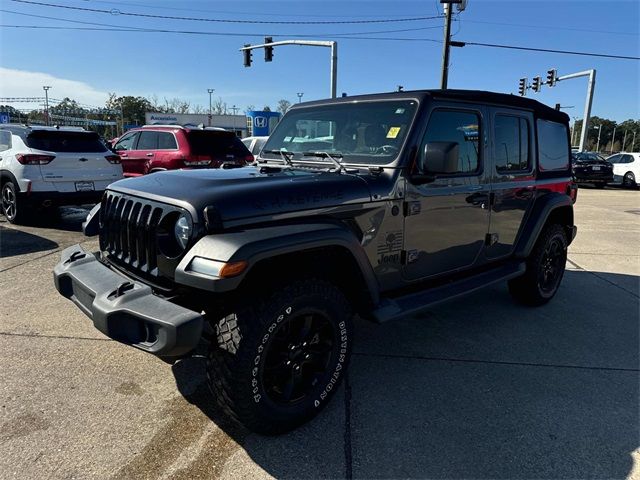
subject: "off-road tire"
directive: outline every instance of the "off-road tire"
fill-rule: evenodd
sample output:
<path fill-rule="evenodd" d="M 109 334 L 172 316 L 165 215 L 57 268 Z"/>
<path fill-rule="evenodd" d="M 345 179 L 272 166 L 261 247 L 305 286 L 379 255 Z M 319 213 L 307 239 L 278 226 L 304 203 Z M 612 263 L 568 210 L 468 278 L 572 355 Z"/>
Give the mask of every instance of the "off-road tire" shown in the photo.
<path fill-rule="evenodd" d="M 542 305 L 550 301 L 556 293 L 563 277 L 566 263 L 568 242 L 565 228 L 558 224 L 550 224 L 543 229 L 531 253 L 526 262 L 526 271 L 524 275 L 509 281 L 509 290 L 512 296 L 520 303 L 531 306 L 537 306 Z M 548 261 L 548 249 L 556 246 L 559 250 L 559 258 L 555 259 L 557 271 L 554 272 L 553 282 L 547 285 L 541 277 L 546 278 L 543 273 Z"/>
<path fill-rule="evenodd" d="M 269 435 L 280 434 L 291 430 L 313 418 L 328 403 L 346 372 L 353 340 L 352 312 L 350 304 L 338 288 L 323 279 L 306 279 L 292 282 L 261 298 L 245 298 L 224 317 L 211 323 L 216 334 L 207 356 L 207 377 L 210 388 L 219 406 L 230 416 L 252 431 Z M 281 354 L 282 344 L 280 336 L 302 318 L 307 319 L 311 312 L 318 312 L 319 319 L 325 316 L 330 325 L 327 329 L 335 339 L 323 354 L 328 362 L 324 374 L 313 374 L 308 388 L 309 394 L 293 403 L 286 404 L 274 398 L 273 387 L 266 378 L 265 368 L 274 350 Z"/>
<path fill-rule="evenodd" d="M 24 201 L 19 198 L 17 194 L 19 190 L 12 181 L 7 181 L 2 186 L 0 194 L 0 207 L 8 222 L 15 224 L 24 224 L 30 219 L 30 212 Z"/>

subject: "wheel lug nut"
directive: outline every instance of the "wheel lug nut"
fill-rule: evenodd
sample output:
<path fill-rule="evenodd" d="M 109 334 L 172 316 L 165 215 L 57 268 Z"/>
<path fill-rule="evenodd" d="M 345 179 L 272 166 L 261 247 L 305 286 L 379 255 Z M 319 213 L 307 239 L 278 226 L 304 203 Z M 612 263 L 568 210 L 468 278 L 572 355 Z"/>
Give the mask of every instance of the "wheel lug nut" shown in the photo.
<path fill-rule="evenodd" d="M 290 365 L 291 363 L 290 359 L 289 361 L 288 359 L 286 362 L 286 365 Z"/>

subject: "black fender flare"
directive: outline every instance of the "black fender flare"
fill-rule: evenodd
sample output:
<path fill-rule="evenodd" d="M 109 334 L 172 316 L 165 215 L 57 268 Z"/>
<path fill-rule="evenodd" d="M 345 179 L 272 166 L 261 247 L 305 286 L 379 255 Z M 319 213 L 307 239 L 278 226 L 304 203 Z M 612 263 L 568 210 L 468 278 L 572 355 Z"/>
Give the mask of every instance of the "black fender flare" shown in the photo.
<path fill-rule="evenodd" d="M 338 223 L 327 222 L 323 223 L 302 224 L 271 226 L 211 235 L 202 238 L 191 248 L 179 263 L 174 276 L 176 283 L 214 292 L 224 292 L 234 290 L 258 262 L 280 255 L 324 247 L 341 247 L 348 250 L 360 271 L 371 300 L 375 306 L 379 301 L 379 287 L 376 276 L 365 252 L 357 238 L 348 228 Z M 241 261 L 247 261 L 249 265 L 242 274 L 229 278 L 219 278 L 195 272 L 191 269 L 191 263 L 195 256 L 227 263 Z"/>
<path fill-rule="evenodd" d="M 570 244 L 575 234 L 573 211 L 573 203 L 570 197 L 565 194 L 555 192 L 547 194 L 536 199 L 522 231 L 517 242 L 514 254 L 516 258 L 527 258 L 533 249 L 542 230 L 551 216 L 562 208 L 570 212 L 564 223 L 571 232 L 571 235 L 567 238 Z"/>

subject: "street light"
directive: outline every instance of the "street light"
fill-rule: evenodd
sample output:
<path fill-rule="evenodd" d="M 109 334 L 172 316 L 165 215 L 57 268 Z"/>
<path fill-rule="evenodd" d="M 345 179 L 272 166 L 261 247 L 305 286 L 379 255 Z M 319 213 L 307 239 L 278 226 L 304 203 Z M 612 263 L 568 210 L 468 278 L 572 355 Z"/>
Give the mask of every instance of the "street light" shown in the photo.
<path fill-rule="evenodd" d="M 299 101 L 300 104 L 302 99 L 302 98 L 304 94 L 304 92 L 298 92 L 297 94 Z"/>
<path fill-rule="evenodd" d="M 601 135 L 601 130 L 602 124 L 598 125 L 591 128 L 597 129 L 599 130 L 597 142 L 596 152 L 599 152 L 599 147 Z"/>
<path fill-rule="evenodd" d="M 52 87 L 50 86 L 43 86 L 43 88 L 45 92 L 45 122 L 48 127 L 49 125 L 49 117 L 48 98 L 48 90 Z"/>
<path fill-rule="evenodd" d="M 237 111 L 239 108 L 234 104 L 231 108 L 231 109 L 233 112 L 233 125 L 234 133 L 237 137 L 236 123 L 235 118 Z"/>
<path fill-rule="evenodd" d="M 208 126 L 211 126 L 212 118 L 212 95 L 215 90 L 216 89 L 208 88 L 207 90 L 209 94 L 209 111 L 208 122 Z"/>

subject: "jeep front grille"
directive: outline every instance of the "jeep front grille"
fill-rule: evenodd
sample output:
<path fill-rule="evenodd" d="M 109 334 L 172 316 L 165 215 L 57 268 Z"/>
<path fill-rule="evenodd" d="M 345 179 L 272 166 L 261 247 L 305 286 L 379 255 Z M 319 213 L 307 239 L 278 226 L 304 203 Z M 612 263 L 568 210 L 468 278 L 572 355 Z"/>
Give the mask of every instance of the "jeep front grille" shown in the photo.
<path fill-rule="evenodd" d="M 108 190 L 102 200 L 100 212 L 100 247 L 102 251 L 107 253 L 110 260 L 114 261 L 129 270 L 154 277 L 158 277 L 157 260 L 158 253 L 157 244 L 157 231 L 163 217 L 167 214 L 181 209 L 172 206 L 128 196 Z"/>

